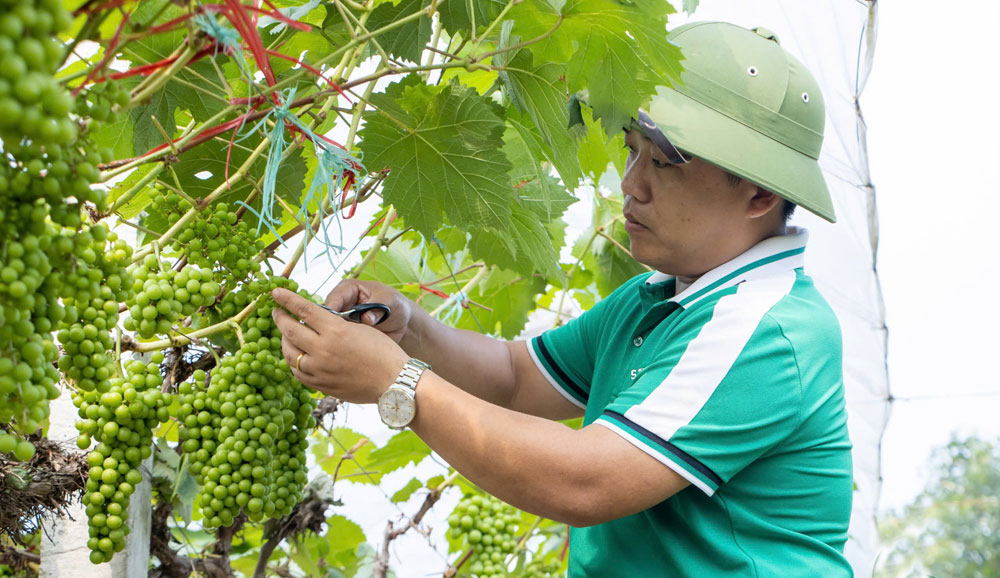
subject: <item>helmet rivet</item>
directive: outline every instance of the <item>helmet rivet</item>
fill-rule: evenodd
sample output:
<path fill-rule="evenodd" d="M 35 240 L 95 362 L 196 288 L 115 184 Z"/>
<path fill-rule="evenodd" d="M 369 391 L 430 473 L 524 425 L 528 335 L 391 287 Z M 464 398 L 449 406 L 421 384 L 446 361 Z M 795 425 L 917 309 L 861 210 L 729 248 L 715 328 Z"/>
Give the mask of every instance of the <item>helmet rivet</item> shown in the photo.
<path fill-rule="evenodd" d="M 808 93 L 804 92 L 803 92 L 801 96 L 802 99 L 804 103 L 808 103 L 809 101 L 809 97 Z"/>
<path fill-rule="evenodd" d="M 750 66 L 747 71 L 749 75 L 753 77 L 757 76 L 758 72 L 757 68 L 754 66 Z"/>

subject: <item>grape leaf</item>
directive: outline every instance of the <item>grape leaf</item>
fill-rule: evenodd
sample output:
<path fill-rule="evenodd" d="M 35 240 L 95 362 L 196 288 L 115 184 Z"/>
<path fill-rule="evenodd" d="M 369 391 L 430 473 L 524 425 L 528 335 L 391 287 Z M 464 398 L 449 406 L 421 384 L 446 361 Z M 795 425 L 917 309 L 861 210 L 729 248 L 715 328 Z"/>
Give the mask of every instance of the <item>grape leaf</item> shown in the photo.
<path fill-rule="evenodd" d="M 568 63 L 567 74 L 568 89 L 572 92 L 586 89 L 589 93 L 589 101 L 610 137 L 624 127 L 643 101 L 655 91 L 655 86 L 680 81 L 680 50 L 666 40 L 666 15 L 675 11 L 666 1 L 627 2 L 612 0 L 568 0 L 560 10 L 545 2 L 523 2 L 509 13 L 516 23 L 513 31 L 526 39 L 538 38 L 550 32 L 549 36 L 529 46 L 536 62 Z"/>
<path fill-rule="evenodd" d="M 276 51 L 287 56 L 297 59 L 308 64 L 314 63 L 334 50 L 329 40 L 321 34 L 312 34 L 285 27 L 284 23 L 277 23 L 261 35 L 265 40 L 276 45 Z M 277 76 L 281 76 L 299 65 L 283 58 L 274 57 L 270 59 L 271 68 Z M 346 30 L 340 17 L 334 8 L 335 15 L 340 22 L 342 30 Z M 310 72 L 308 76 L 310 83 L 318 78 Z"/>
<path fill-rule="evenodd" d="M 533 310 L 535 298 L 544 291 L 546 280 L 540 276 L 524 276 L 512 271 L 494 268 L 468 296 L 472 300 L 491 309 L 490 311 L 472 305 L 464 312 L 456 326 L 467 329 L 478 330 L 480 325 L 488 333 L 496 334 L 506 339 L 512 339 L 521 333 L 527 320 L 529 312 Z"/>
<path fill-rule="evenodd" d="M 392 501 L 398 503 L 407 501 L 417 489 L 423 488 L 423 484 L 417 479 L 413 478 L 402 488 L 393 494 L 391 498 Z"/>
<path fill-rule="evenodd" d="M 644 266 L 633 259 L 631 255 L 602 236 L 596 236 L 583 257 L 583 266 L 593 274 L 597 290 L 602 297 L 608 295 L 626 281 L 636 275 L 649 271 Z M 599 194 L 595 194 L 594 216 L 590 228 L 581 235 L 573 254 L 580 254 L 583 250 L 582 244 L 587 242 L 598 228 L 602 228 L 604 233 L 613 238 L 623 247 L 628 247 L 629 239 L 622 220 L 615 217 L 621 217 L 622 201 L 620 196 L 616 195 L 606 198 Z"/>
<path fill-rule="evenodd" d="M 293 562 L 309 576 L 319 576 L 323 574 L 317 562 L 318 558 L 317 553 L 311 552 L 306 542 L 308 538 L 301 535 L 298 539 L 291 541 L 290 547 L 289 559 Z M 323 541 L 323 548 L 328 550 L 328 546 Z M 313 545 L 318 546 L 318 544 Z"/>
<path fill-rule="evenodd" d="M 512 103 L 518 108 L 528 114 L 547 147 L 547 154 L 566 185 L 572 188 L 576 186 L 582 175 L 576 152 L 577 145 L 569 129 L 569 116 L 567 110 L 567 93 L 565 79 L 565 66 L 555 63 L 544 63 L 539 66 L 533 66 L 530 52 L 522 50 L 506 64 L 504 70 L 499 73 L 499 77 L 506 87 Z"/>
<path fill-rule="evenodd" d="M 595 279 L 599 292 L 604 296 L 608 295 L 628 280 L 635 276 L 649 271 L 637 262 L 625 251 L 603 238 L 598 238 L 595 242 L 594 248 L 596 252 Z M 628 237 L 622 222 L 615 222 L 606 232 L 623 246 L 628 246 Z"/>
<path fill-rule="evenodd" d="M 226 166 L 227 144 L 212 140 L 181 154 L 180 160 L 172 165 L 185 192 L 195 198 L 203 198 L 224 182 Z M 275 185 L 275 193 L 296 209 L 305 185 L 304 178 L 307 170 L 300 148 L 283 161 L 278 170 Z M 256 159 L 243 179 L 231 183 L 231 188 L 220 195 L 217 200 L 232 204 L 239 200 L 245 200 L 252 189 L 251 181 L 258 181 L 263 178 L 267 162 L 267 154 Z M 238 143 L 233 147 L 229 167 L 230 177 L 249 158 L 250 152 L 243 143 Z M 287 222 L 293 219 L 277 205 L 273 212 Z M 257 218 L 249 212 L 242 217 L 256 228 Z M 249 205 L 259 212 L 261 205 L 261 198 L 259 194 Z M 261 236 L 266 235 L 266 229 L 261 229 Z"/>
<path fill-rule="evenodd" d="M 371 171 L 389 167 L 391 171 L 383 186 L 384 202 L 392 203 L 407 223 L 428 237 L 443 223 L 442 215 L 465 230 L 474 231 L 487 226 L 505 232 L 510 226 L 512 189 L 508 173 L 511 165 L 502 151 L 504 123 L 497 106 L 471 89 L 454 82 L 436 87 L 428 86 L 413 74 L 402 82 L 390 85 L 384 94 L 373 95 L 370 100 L 377 110 L 365 114 L 366 125 L 360 134 L 362 151 L 367 166 Z"/>
<path fill-rule="evenodd" d="M 321 33 L 331 45 L 338 47 L 342 46 L 351 40 L 350 33 L 344 20 L 337 8 L 334 2 L 325 2 L 326 16 L 321 25 Z M 345 7 L 345 10 L 349 9 Z"/>
<path fill-rule="evenodd" d="M 478 0 L 471 2 L 464 0 L 449 0 L 438 5 L 438 14 L 444 29 L 453 35 L 460 35 L 467 40 L 471 37 L 472 21 L 474 17 L 476 30 L 481 30 L 499 16 L 507 2 L 503 0 Z"/>
<path fill-rule="evenodd" d="M 549 223 L 560 218 L 567 208 L 576 200 L 562 183 L 552 177 L 548 163 L 540 160 L 545 158 L 545 147 L 538 132 L 530 119 L 512 110 L 507 118 L 508 128 L 504 135 L 504 150 L 512 164 L 511 180 L 523 204 L 539 217 L 543 223 Z"/>
<path fill-rule="evenodd" d="M 434 272 L 427 263 L 426 253 L 423 247 L 413 243 L 412 238 L 408 236 L 404 236 L 393 243 L 386 249 L 381 249 L 368 266 L 364 269 L 359 278 L 363 280 L 375 280 L 401 291 L 409 297 L 415 298 L 420 295 L 417 286 L 421 283 L 433 281 L 436 277 Z"/>
<path fill-rule="evenodd" d="M 363 466 L 374 449 L 374 444 L 370 442 L 359 445 L 362 440 L 366 440 L 365 436 L 350 429 L 341 427 L 333 429 L 328 436 L 317 436 L 317 441 L 311 444 L 310 448 L 322 469 L 332 476 L 336 474 L 336 481 L 346 478 L 355 483 L 370 484 L 378 484 L 381 478 L 381 474 L 377 472 L 370 472 L 368 467 Z M 347 452 L 356 447 L 352 457 L 347 457 Z"/>
<path fill-rule="evenodd" d="M 391 55 L 419 64 L 421 55 L 431 36 L 431 20 L 426 16 L 421 16 L 415 20 L 409 21 L 386 33 L 379 35 L 376 39 L 385 51 Z M 373 10 L 365 26 L 367 30 L 371 32 L 388 25 L 425 8 L 431 2 L 427 0 L 400 0 L 398 4 L 388 3 L 381 4 Z"/>
<path fill-rule="evenodd" d="M 196 121 L 203 122 L 228 106 L 215 69 L 206 59 L 189 64 L 180 70 L 163 88 L 152 95 L 148 101 L 133 108 L 129 113 L 133 125 L 133 143 L 136 154 L 144 153 L 166 141 L 152 119 L 153 114 L 167 134 L 173 138 L 176 130 L 174 112 L 177 107 L 190 111 Z M 128 44 L 123 51 L 123 56 L 134 61 L 135 65 L 146 64 L 167 57 L 176 45 L 169 42 L 172 34 L 149 36 Z"/>
<path fill-rule="evenodd" d="M 583 170 L 592 177 L 594 183 L 599 182 L 602 175 L 607 169 L 609 164 L 613 164 L 617 170 L 620 178 L 624 176 L 625 161 L 627 156 L 627 150 L 624 143 L 624 134 L 621 130 L 609 139 L 606 132 L 602 128 L 600 119 L 594 119 L 589 108 L 581 107 L 581 114 L 585 125 L 586 131 L 584 138 L 580 141 L 577 153 Z"/>
<path fill-rule="evenodd" d="M 529 118 L 519 116 L 514 111 L 505 135 L 504 151 L 513 164 L 511 172 L 512 184 L 519 197 L 511 204 L 511 221 L 516 234 L 511 234 L 491 228 L 485 228 L 473 233 L 469 245 L 475 257 L 486 262 L 527 275 L 537 272 L 554 277 L 561 277 L 562 271 L 558 266 L 557 246 L 562 246 L 562 237 L 553 240 L 546 228 L 548 224 L 561 221 L 560 216 L 574 200 L 556 179 L 549 174 L 548 163 L 540 163 L 542 143 L 536 131 L 524 124 L 531 122 Z"/>
<path fill-rule="evenodd" d="M 129 112 L 133 127 L 133 147 L 138 154 L 142 154 L 166 142 L 153 120 L 154 116 L 169 136 L 173 137 L 176 127 L 174 116 L 174 110 L 182 101 L 178 100 L 170 91 L 163 89 L 154 94 L 146 104 L 136 107 Z"/>
<path fill-rule="evenodd" d="M 514 236 L 492 229 L 483 229 L 473 234 L 469 244 L 473 255 L 489 264 L 494 264 L 527 275 L 538 271 L 547 275 L 557 276 L 561 271 L 557 265 L 558 256 L 546 229 L 531 211 L 519 205 L 513 205 L 512 210 L 512 222 L 517 231 Z"/>
<path fill-rule="evenodd" d="M 452 78 L 457 78 L 460 83 L 474 89 L 480 94 L 486 94 L 491 91 L 498 78 L 498 73 L 493 70 L 477 68 L 470 72 L 463 68 L 455 67 L 444 69 L 441 78 L 441 83 L 445 83 L 450 82 Z"/>
<path fill-rule="evenodd" d="M 358 545 L 364 543 L 366 539 L 365 535 L 360 526 L 351 520 L 341 515 L 334 515 L 326 520 L 327 524 L 326 538 L 329 545 L 330 552 L 337 553 L 347 550 L 354 553 Z"/>
<path fill-rule="evenodd" d="M 365 462 L 366 467 L 371 471 L 377 471 L 381 476 L 413 463 L 418 463 L 431 454 L 431 449 L 416 434 L 409 430 L 405 430 L 391 437 L 386 445 L 371 452 Z"/>

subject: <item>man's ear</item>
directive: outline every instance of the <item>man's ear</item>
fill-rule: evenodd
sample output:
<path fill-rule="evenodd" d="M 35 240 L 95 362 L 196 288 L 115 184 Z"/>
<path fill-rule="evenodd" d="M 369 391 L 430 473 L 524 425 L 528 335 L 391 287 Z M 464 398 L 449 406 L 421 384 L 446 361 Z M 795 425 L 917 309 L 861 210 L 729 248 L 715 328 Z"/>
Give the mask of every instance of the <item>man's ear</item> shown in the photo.
<path fill-rule="evenodd" d="M 750 218 L 759 218 L 766 215 L 777 207 L 780 207 L 782 199 L 777 195 L 764 189 L 760 186 L 752 185 L 753 189 L 752 193 L 749 193 L 749 199 L 747 207 L 747 216 Z"/>

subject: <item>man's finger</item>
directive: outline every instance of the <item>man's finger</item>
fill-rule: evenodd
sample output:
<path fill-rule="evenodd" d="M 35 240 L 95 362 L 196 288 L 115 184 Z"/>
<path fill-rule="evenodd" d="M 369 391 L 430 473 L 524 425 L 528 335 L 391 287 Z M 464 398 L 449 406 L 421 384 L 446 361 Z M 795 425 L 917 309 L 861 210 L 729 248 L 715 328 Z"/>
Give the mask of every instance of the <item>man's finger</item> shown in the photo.
<path fill-rule="evenodd" d="M 294 345 L 302 350 L 310 349 L 309 345 L 313 344 L 318 334 L 313 328 L 303 325 L 285 311 L 277 307 L 273 312 L 272 316 L 284 340 L 288 340 Z"/>
<path fill-rule="evenodd" d="M 285 359 L 291 369 L 304 373 L 309 373 L 307 367 L 310 356 L 301 349 L 297 347 L 288 339 L 282 339 L 282 352 Z"/>
<path fill-rule="evenodd" d="M 278 288 L 273 291 L 272 295 L 277 303 L 281 305 L 291 313 L 312 327 L 318 327 L 321 319 L 327 321 L 330 315 L 317 305 L 295 293 L 287 290 Z"/>
<path fill-rule="evenodd" d="M 330 292 L 325 300 L 325 305 L 337 311 L 344 311 L 354 307 L 362 302 L 362 297 L 361 287 L 359 283 L 350 280 L 341 282 Z"/>

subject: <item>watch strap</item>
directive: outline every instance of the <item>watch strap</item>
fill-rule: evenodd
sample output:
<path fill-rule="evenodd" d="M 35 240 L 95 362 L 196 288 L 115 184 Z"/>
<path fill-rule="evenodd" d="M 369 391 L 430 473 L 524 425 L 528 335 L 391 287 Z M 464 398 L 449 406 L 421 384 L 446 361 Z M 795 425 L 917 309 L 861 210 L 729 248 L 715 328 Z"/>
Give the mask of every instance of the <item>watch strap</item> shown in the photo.
<path fill-rule="evenodd" d="M 416 358 L 410 358 L 404 365 L 396 379 L 394 384 L 403 386 L 414 392 L 416 387 L 417 383 L 425 370 L 430 369 L 430 365 Z"/>

